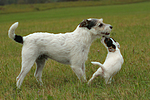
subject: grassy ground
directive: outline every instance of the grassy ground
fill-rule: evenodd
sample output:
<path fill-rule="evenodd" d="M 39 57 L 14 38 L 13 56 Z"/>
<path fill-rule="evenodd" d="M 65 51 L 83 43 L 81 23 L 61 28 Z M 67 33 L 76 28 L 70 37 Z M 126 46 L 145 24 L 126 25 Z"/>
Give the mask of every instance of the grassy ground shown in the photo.
<path fill-rule="evenodd" d="M 42 100 L 46 99 L 51 100 L 99 100 L 112 100 L 116 99 L 129 100 L 149 100 L 150 98 L 149 93 L 150 95 L 150 72 L 150 55 L 150 43 L 149 39 L 150 35 L 150 2 L 146 2 L 142 3 L 120 5 L 101 6 L 85 7 L 76 7 L 57 9 L 53 9 L 44 11 L 20 13 L 4 14 L 0 15 L 0 55 L 0 99 L 13 100 L 28 100 L 33 99 Z M 120 72 L 115 76 L 111 85 L 104 85 L 104 79 L 100 77 L 97 77 L 90 86 L 80 83 L 76 76 L 69 67 L 69 66 L 61 64 L 51 60 L 48 60 L 45 67 L 43 71 L 43 78 L 44 86 L 40 87 L 33 75 L 35 70 L 35 64 L 32 68 L 31 71 L 27 74 L 20 90 L 16 90 L 16 78 L 20 71 L 21 65 L 21 49 L 22 45 L 14 42 L 7 37 L 7 32 L 11 24 L 15 22 L 15 21 L 19 21 L 19 26 L 15 33 L 23 36 L 36 31 L 44 31 L 57 33 L 60 32 L 73 31 L 80 22 L 84 19 L 90 17 L 99 18 L 103 18 L 105 23 L 110 23 L 114 27 L 111 36 L 120 43 L 121 47 L 121 51 L 125 61 Z M 99 38 L 92 43 L 91 48 L 89 53 L 89 57 L 86 63 L 86 71 L 87 79 L 89 79 L 96 70 L 97 70 L 98 66 L 94 66 L 89 62 L 94 61 L 99 61 L 103 63 L 105 59 L 107 53 L 105 48 L 100 42 Z"/>

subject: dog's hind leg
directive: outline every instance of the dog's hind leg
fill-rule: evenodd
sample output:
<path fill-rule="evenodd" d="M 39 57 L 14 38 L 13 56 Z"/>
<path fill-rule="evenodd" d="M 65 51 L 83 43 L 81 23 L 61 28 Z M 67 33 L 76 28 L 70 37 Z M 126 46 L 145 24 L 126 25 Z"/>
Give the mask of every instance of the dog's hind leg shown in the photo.
<path fill-rule="evenodd" d="M 112 78 L 112 76 L 111 76 L 108 81 L 108 84 L 111 84 Z"/>
<path fill-rule="evenodd" d="M 97 76 L 101 75 L 98 69 L 92 76 L 92 77 L 88 82 L 88 86 L 92 81 L 92 80 L 96 78 Z"/>
<path fill-rule="evenodd" d="M 103 77 L 105 78 L 105 82 L 106 84 L 110 84 L 112 82 L 109 82 L 109 81 L 111 77 L 109 76 L 105 76 L 107 77 Z"/>
<path fill-rule="evenodd" d="M 16 77 L 17 84 L 16 82 L 17 88 L 21 88 L 20 87 L 25 77 L 32 67 L 37 57 L 35 53 L 36 52 L 30 52 L 33 50 L 29 49 L 31 50 L 27 49 L 29 50 L 23 49 L 22 52 L 22 66 L 21 71 L 17 78 Z"/>
<path fill-rule="evenodd" d="M 43 83 L 41 78 L 42 76 L 42 71 L 44 67 L 46 59 L 44 58 L 40 58 L 36 60 L 36 67 L 37 67 L 35 72 L 34 75 L 37 80 L 40 84 L 41 86 Z"/>
<path fill-rule="evenodd" d="M 19 88 L 20 88 L 21 85 L 24 79 L 24 78 L 30 70 L 33 65 L 35 61 L 36 60 L 31 59 L 29 60 L 24 61 L 26 62 L 22 62 L 22 68 L 20 73 L 16 79 L 17 81 L 17 85 L 16 83 L 18 89 Z"/>

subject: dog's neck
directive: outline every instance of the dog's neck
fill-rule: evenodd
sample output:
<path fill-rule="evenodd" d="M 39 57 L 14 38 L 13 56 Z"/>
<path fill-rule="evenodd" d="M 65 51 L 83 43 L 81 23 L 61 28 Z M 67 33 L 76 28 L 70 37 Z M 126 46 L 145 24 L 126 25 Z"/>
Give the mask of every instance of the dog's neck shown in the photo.
<path fill-rule="evenodd" d="M 75 36 L 79 37 L 79 36 L 83 37 L 84 40 L 90 43 L 91 43 L 97 38 L 99 37 L 92 35 L 94 34 L 90 32 L 89 29 L 77 26 L 78 27 L 74 30 L 74 34 L 78 34 Z"/>
<path fill-rule="evenodd" d="M 107 48 L 108 55 L 110 53 L 111 54 L 112 53 L 116 53 L 121 51 L 117 48 L 112 50 L 111 50 Z"/>

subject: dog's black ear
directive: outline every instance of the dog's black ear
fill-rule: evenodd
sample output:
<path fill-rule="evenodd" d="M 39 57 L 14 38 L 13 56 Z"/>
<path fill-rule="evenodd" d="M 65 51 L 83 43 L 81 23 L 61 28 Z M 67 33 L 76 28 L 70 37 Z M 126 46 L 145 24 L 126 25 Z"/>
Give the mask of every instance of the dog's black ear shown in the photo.
<path fill-rule="evenodd" d="M 87 27 L 88 25 L 88 21 L 89 20 L 85 19 L 79 24 L 79 27 Z"/>
<path fill-rule="evenodd" d="M 90 20 L 86 19 L 82 21 L 79 25 L 79 27 L 86 27 L 90 30 L 93 26 L 95 26 L 97 21 L 95 20 Z"/>
<path fill-rule="evenodd" d="M 117 41 L 116 44 L 119 49 L 120 47 L 120 45 Z"/>
<path fill-rule="evenodd" d="M 112 42 L 110 38 L 105 38 L 105 40 L 104 41 L 107 46 L 108 47 L 112 46 Z"/>

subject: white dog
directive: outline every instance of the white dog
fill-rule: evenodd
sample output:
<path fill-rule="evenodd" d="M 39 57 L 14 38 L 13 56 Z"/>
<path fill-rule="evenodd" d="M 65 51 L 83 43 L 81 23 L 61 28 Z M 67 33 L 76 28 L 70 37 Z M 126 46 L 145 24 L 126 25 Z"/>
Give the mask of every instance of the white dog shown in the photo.
<path fill-rule="evenodd" d="M 72 70 L 74 71 L 78 78 L 82 81 L 86 81 L 85 68 L 85 61 L 87 60 L 90 47 L 91 44 L 93 40 L 100 37 L 100 36 L 104 36 L 109 37 L 109 33 L 112 29 L 112 26 L 108 24 L 103 23 L 103 19 L 86 19 L 81 22 L 73 32 L 62 34 L 56 34 L 44 33 L 38 32 L 40 33 L 34 33 L 24 37 L 17 35 L 15 35 L 15 30 L 18 26 L 18 22 L 14 23 L 10 28 L 8 32 L 8 36 L 15 41 L 23 44 L 22 51 L 22 68 L 20 73 L 16 79 L 17 81 L 17 86 L 19 89 L 21 85 L 24 79 L 24 78 L 30 70 L 34 63 L 35 61 L 36 63 L 37 68 L 34 75 L 39 83 L 42 84 L 42 78 L 41 80 L 42 74 L 42 70 L 44 66 L 46 59 L 49 58 L 61 63 L 71 65 Z"/>
<path fill-rule="evenodd" d="M 104 64 L 102 64 L 98 62 L 90 62 L 95 65 L 99 65 L 100 67 L 93 75 L 91 79 L 89 80 L 88 84 L 90 84 L 90 83 L 95 77 L 100 76 L 104 77 L 105 79 L 106 84 L 110 84 L 113 76 L 120 70 L 122 65 L 124 61 L 124 60 L 121 54 L 119 49 L 120 47 L 119 43 L 117 42 L 112 38 L 102 37 L 101 41 L 103 45 L 107 48 L 108 53 L 105 61 Z"/>

